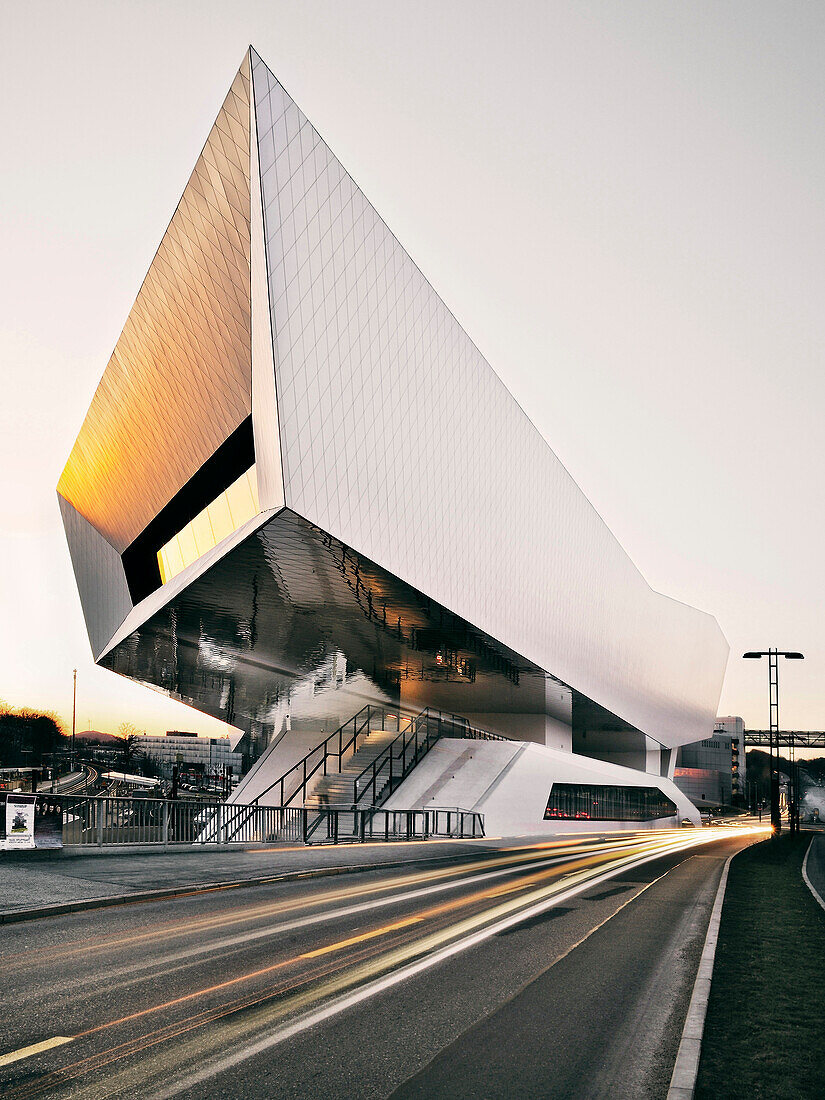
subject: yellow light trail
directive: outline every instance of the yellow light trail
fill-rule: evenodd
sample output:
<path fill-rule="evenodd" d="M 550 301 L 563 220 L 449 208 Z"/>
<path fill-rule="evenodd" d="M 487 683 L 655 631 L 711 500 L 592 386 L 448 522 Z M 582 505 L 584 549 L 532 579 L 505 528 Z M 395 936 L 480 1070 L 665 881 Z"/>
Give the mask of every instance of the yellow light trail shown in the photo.
<path fill-rule="evenodd" d="M 230 1004 L 203 1010 L 149 1034 L 140 1036 L 60 1070 L 60 1080 L 79 1075 L 82 1066 L 95 1062 L 95 1068 L 180 1035 L 199 1025 L 259 1004 L 269 1023 L 315 1003 L 333 998 L 344 990 L 363 987 L 379 975 L 397 971 L 410 961 L 440 955 L 439 949 L 504 921 L 509 925 L 552 903 L 551 899 L 581 892 L 590 881 L 602 882 L 625 868 L 650 861 L 667 852 L 687 851 L 723 837 L 730 840 L 732 831 L 718 829 L 687 837 L 683 834 L 646 838 L 605 852 L 603 848 L 584 854 L 578 859 L 542 867 L 513 884 L 479 890 L 411 916 L 190 993 L 103 1024 L 70 1037 L 54 1037 L 62 1042 L 69 1042 L 258 978 L 300 961 L 346 952 L 349 947 L 372 944 L 389 935 L 403 933 L 426 921 L 472 905 L 515 893 L 519 895 L 380 954 L 366 959 L 354 968 L 352 955 L 342 955 L 327 982 L 268 1009 L 266 1003 L 288 991 L 289 986 L 259 992 Z M 56 1074 L 48 1074 L 13 1094 L 21 1097 L 39 1094 Z M 316 973 L 303 976 L 291 984 L 293 989 L 317 980 L 323 975 Z M 738 834 L 766 834 L 769 830 L 764 827 L 739 828 Z M 242 1033 L 247 1023 L 239 1023 L 233 1029 Z M 555 880 L 547 885 L 538 885 L 549 878 Z M 223 1032 L 223 1043 L 229 1041 Z"/>
<path fill-rule="evenodd" d="M 240 904 L 235 910 L 195 919 L 153 923 L 151 928 L 137 932 L 100 938 L 91 943 L 86 939 L 71 941 L 56 948 L 37 949 L 0 957 L 4 965 L 17 962 L 28 967 L 35 961 L 51 961 L 103 951 L 115 947 L 129 947 L 161 937 L 179 934 L 188 938 L 197 933 L 266 918 L 380 893 L 389 893 L 395 890 L 453 879 L 460 887 L 460 876 L 503 868 L 517 869 L 519 865 L 537 860 L 542 852 L 560 857 L 565 853 L 576 854 L 581 848 L 590 846 L 591 851 L 619 852 L 637 845 L 636 834 L 632 840 L 619 842 L 582 842 L 577 845 L 553 843 L 532 845 L 515 849 L 504 856 L 473 861 L 448 867 L 390 878 L 381 882 L 338 888 L 291 900 L 264 903 L 247 907 Z M 199 896 L 204 892 L 195 892 L 181 897 Z M 230 884 L 215 889 L 224 890 L 234 887 Z"/>

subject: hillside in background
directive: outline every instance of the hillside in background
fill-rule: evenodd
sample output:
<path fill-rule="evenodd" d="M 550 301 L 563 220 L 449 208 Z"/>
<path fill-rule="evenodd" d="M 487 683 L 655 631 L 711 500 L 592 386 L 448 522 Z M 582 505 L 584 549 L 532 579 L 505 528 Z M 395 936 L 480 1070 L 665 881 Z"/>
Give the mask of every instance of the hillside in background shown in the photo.
<path fill-rule="evenodd" d="M 122 739 L 117 736 L 110 734 L 92 730 L 77 731 L 75 735 L 76 740 L 90 743 L 107 744 L 112 744 L 117 745 L 121 744 Z"/>

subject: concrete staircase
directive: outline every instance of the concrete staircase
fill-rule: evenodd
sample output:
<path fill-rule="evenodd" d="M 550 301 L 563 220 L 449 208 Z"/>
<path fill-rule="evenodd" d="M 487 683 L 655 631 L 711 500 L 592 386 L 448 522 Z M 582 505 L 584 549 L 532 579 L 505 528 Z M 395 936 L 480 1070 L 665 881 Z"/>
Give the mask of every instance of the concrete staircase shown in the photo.
<path fill-rule="evenodd" d="M 321 775 L 304 801 L 305 808 L 315 810 L 345 806 L 349 809 L 353 804 L 353 787 L 355 779 L 384 752 L 389 744 L 399 736 L 399 730 L 372 730 L 362 744 L 346 763 L 341 771 Z M 370 799 L 364 798 L 359 803 L 359 808 L 366 809 L 375 804 L 380 804 L 381 784 L 379 780 L 375 803 Z"/>

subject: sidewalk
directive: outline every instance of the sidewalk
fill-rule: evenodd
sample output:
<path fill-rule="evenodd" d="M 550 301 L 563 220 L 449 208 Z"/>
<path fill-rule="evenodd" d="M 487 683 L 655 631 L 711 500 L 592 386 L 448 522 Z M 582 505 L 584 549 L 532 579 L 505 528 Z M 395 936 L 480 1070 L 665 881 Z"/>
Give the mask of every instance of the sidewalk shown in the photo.
<path fill-rule="evenodd" d="M 63 855 L 54 859 L 39 853 L 0 853 L 0 921 L 28 911 L 54 906 L 86 907 L 82 903 L 94 903 L 96 899 L 129 898 L 136 900 L 156 890 L 169 894 L 214 884 L 241 883 L 252 885 L 280 876 L 307 877 L 384 867 L 415 866 L 419 863 L 463 858 L 496 848 L 496 843 L 480 839 L 461 841 L 444 840 L 322 846 L 274 846 L 269 848 L 215 851 L 185 849 L 172 851 L 101 855 L 96 857 Z"/>

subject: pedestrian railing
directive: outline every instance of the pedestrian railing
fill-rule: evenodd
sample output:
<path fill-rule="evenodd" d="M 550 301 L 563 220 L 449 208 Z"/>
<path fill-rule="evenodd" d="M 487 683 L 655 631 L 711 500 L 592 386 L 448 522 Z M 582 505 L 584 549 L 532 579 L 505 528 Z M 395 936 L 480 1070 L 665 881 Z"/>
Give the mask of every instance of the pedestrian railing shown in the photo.
<path fill-rule="evenodd" d="M 443 737 L 478 740 L 507 741 L 506 737 L 473 727 L 465 717 L 426 708 L 411 719 L 409 723 L 388 746 L 353 779 L 352 800 L 355 805 L 363 801 L 370 805 L 378 806 L 391 795 L 436 743 Z"/>
<path fill-rule="evenodd" d="M 354 754 L 373 731 L 391 729 L 400 730 L 400 719 L 398 710 L 391 712 L 387 708 L 367 705 L 314 748 L 304 757 L 257 795 L 252 804 L 258 804 L 261 798 L 275 790 L 279 805 L 286 807 L 295 800 L 303 801 L 315 776 L 320 772 L 325 775 L 331 770 L 340 772 L 345 761 Z"/>
<path fill-rule="evenodd" d="M 416 840 L 444 837 L 460 838 L 485 837 L 483 814 L 458 808 L 433 808 L 413 810 L 386 810 L 381 808 L 331 807 L 318 810 L 304 810 L 306 824 L 303 839 L 305 843 L 325 843 Z"/>
<path fill-rule="evenodd" d="M 290 841 L 307 844 L 424 839 L 431 837 L 484 837 L 484 822 L 481 814 L 456 808 L 432 808 L 425 810 L 387 810 L 336 805 L 317 810 L 291 806 L 277 807 L 116 796 L 85 796 L 38 794 L 39 812 L 61 819 L 63 847 L 94 848 L 130 845 L 162 847 L 248 845 Z"/>
<path fill-rule="evenodd" d="M 436 742 L 444 736 L 466 739 L 506 741 L 506 737 L 473 727 L 466 717 L 428 707 L 418 713 L 402 719 L 398 707 L 391 712 L 388 708 L 367 705 L 257 795 L 252 804 L 256 805 L 272 791 L 280 806 L 286 807 L 293 802 L 303 803 L 312 792 L 321 775 L 341 771 L 374 732 L 392 730 L 398 734 L 375 761 L 370 763 L 353 781 L 352 803 L 365 802 L 370 805 L 378 805 L 390 795 Z"/>

